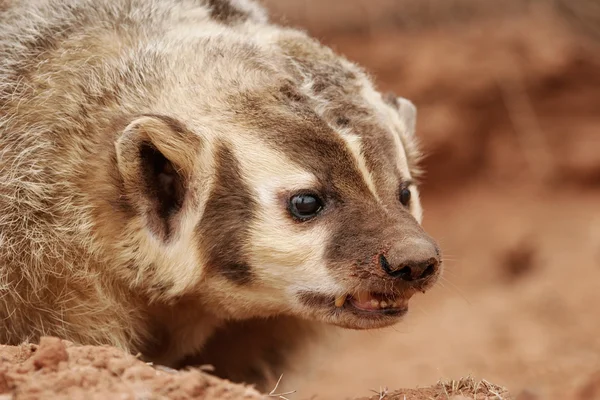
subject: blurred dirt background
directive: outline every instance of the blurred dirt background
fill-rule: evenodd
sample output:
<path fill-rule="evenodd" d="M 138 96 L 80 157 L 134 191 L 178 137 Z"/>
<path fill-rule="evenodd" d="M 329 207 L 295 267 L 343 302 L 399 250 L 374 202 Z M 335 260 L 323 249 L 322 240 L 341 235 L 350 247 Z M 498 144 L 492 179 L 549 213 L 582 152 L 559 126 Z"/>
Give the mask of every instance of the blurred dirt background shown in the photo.
<path fill-rule="evenodd" d="M 440 379 L 458 379 L 469 374 L 504 386 L 522 399 L 600 399 L 600 1 L 596 0 L 306 0 L 266 0 L 271 12 L 284 22 L 306 30 L 370 71 L 382 91 L 390 91 L 413 100 L 419 109 L 418 130 L 427 154 L 423 200 L 425 208 L 424 226 L 439 240 L 445 253 L 446 274 L 441 286 L 416 300 L 406 321 L 394 328 L 375 332 L 336 331 L 331 341 L 315 349 L 308 358 L 297 361 L 295 374 L 284 377 L 285 389 L 297 389 L 299 398 L 335 399 L 370 394 L 369 389 L 426 386 Z"/>
<path fill-rule="evenodd" d="M 296 369 L 283 377 L 282 384 L 270 398 L 294 389 L 288 399 L 456 399 L 509 398 L 503 389 L 488 382 L 505 386 L 519 400 L 554 399 L 575 400 L 600 399 L 600 0 L 264 0 L 277 20 L 305 29 L 372 73 L 380 89 L 412 99 L 419 109 L 418 129 L 426 154 L 423 196 L 426 229 L 440 241 L 445 254 L 445 279 L 436 289 L 414 300 L 411 312 L 402 324 L 386 330 L 363 332 L 335 330 L 330 341 L 317 345 L 294 363 Z M 0 400 L 50 398 L 259 398 L 253 389 L 220 382 L 197 371 L 178 372 L 154 368 L 110 348 L 75 347 L 46 338 L 41 346 L 0 347 Z M 425 389 L 392 391 L 400 387 Z M 95 387 L 96 397 L 87 393 Z"/>

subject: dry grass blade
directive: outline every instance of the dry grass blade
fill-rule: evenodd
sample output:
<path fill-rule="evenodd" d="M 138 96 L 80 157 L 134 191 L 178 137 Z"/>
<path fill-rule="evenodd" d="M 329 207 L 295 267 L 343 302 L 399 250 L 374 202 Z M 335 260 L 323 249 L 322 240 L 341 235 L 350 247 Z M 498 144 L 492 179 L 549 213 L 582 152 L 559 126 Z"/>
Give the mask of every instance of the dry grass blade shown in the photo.
<path fill-rule="evenodd" d="M 269 392 L 268 397 L 275 397 L 284 400 L 288 400 L 286 396 L 292 394 L 296 392 L 295 390 L 281 393 L 276 393 L 276 392 L 281 381 L 283 376 L 283 373 L 279 378 L 273 389 Z"/>
<path fill-rule="evenodd" d="M 380 388 L 378 391 L 373 389 L 370 390 L 375 393 L 379 396 L 379 400 L 383 400 L 387 395 L 389 390 L 388 389 L 387 387 L 380 387 Z"/>

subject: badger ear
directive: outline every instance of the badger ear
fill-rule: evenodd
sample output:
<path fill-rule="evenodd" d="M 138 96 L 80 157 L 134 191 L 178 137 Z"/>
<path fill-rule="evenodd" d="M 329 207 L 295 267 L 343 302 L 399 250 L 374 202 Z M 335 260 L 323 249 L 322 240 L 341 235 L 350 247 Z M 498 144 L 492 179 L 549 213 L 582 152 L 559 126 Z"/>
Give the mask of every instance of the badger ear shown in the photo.
<path fill-rule="evenodd" d="M 115 143 L 118 170 L 121 176 L 126 199 L 130 204 L 142 217 L 150 231 L 159 238 L 166 241 L 175 227 L 175 221 L 184 204 L 188 192 L 189 182 L 194 170 L 195 155 L 199 149 L 199 138 L 186 129 L 179 121 L 166 116 L 144 115 L 134 119 L 120 132 Z"/>
<path fill-rule="evenodd" d="M 416 133 L 416 129 L 417 109 L 415 105 L 409 100 L 405 98 L 396 96 L 394 93 L 388 93 L 383 96 L 385 101 L 393 107 L 398 113 L 401 121 L 404 123 L 406 131 L 405 133 L 407 137 L 413 137 Z"/>
<path fill-rule="evenodd" d="M 416 127 L 417 109 L 415 105 L 409 100 L 405 98 L 401 97 L 396 97 L 396 103 L 397 109 L 400 115 L 400 117 L 405 124 L 407 132 L 406 133 L 410 136 L 414 136 L 416 132 Z"/>

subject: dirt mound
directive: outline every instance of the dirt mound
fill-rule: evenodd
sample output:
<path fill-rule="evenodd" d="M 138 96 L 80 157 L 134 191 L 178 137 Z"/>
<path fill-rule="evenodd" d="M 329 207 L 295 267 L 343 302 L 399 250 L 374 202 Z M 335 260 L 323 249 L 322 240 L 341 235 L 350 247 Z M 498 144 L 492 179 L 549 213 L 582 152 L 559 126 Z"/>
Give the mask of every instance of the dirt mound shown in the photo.
<path fill-rule="evenodd" d="M 43 337 L 39 344 L 24 344 L 20 346 L 0 346 L 0 400 L 23 399 L 102 399 L 117 396 L 121 399 L 243 399 L 285 398 L 293 393 L 278 393 L 276 387 L 270 394 L 261 394 L 249 387 L 218 379 L 198 370 L 177 371 L 164 367 L 150 365 L 113 347 L 103 346 L 77 346 L 54 337 Z M 485 399 L 490 397 L 511 399 L 505 389 L 485 381 L 477 382 L 470 378 L 440 383 L 429 388 L 392 391 L 381 389 L 372 397 L 357 400 L 386 399 L 460 399 L 452 396 L 468 396 L 472 399 Z"/>
<path fill-rule="evenodd" d="M 149 365 L 115 348 L 110 347 L 76 346 L 56 338 L 46 337 L 41 340 L 39 345 L 25 344 L 18 347 L 0 346 L 0 399 L 103 399 L 117 397 L 124 400 L 135 399 L 257 399 L 264 398 L 258 392 L 251 388 L 220 380 L 198 370 L 176 371 Z"/>

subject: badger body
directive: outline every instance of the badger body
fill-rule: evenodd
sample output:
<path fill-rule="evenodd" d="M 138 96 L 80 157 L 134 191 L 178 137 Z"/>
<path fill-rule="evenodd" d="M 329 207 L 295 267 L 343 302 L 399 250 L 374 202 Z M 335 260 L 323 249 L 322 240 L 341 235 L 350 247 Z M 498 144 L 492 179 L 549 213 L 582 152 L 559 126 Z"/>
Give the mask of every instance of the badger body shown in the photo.
<path fill-rule="evenodd" d="M 286 357 L 320 322 L 354 329 L 378 328 L 396 323 L 406 311 L 409 297 L 432 286 L 442 270 L 438 245 L 420 228 L 421 210 L 416 182 L 419 152 L 414 133 L 415 108 L 407 99 L 380 95 L 360 68 L 299 31 L 270 23 L 264 10 L 249 0 L 13 0 L 0 2 L 0 321 L 0 343 L 15 344 L 50 334 L 82 344 L 111 344 L 159 363 L 174 366 L 191 356 L 216 365 L 218 375 L 259 384 L 279 374 Z M 238 361 L 232 367 L 222 358 L 233 353 Z"/>

